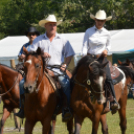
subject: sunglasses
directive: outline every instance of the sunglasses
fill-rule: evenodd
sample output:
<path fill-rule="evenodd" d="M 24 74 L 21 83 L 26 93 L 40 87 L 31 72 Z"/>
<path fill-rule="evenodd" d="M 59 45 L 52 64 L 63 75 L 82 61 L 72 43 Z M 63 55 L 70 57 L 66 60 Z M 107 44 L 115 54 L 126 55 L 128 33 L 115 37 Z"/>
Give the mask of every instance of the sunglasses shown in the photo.
<path fill-rule="evenodd" d="M 37 34 L 35 33 L 29 33 L 28 36 L 35 36 Z"/>

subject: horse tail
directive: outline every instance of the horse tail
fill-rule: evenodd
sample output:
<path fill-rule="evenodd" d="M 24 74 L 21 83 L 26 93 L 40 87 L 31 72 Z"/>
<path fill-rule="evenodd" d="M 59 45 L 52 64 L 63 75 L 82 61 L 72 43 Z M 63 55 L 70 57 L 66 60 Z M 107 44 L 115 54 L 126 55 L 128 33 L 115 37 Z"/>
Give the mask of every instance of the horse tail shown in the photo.
<path fill-rule="evenodd" d="M 128 78 L 129 78 L 134 81 L 134 73 L 133 69 L 128 68 L 130 67 L 122 66 L 117 67 L 120 68 L 124 73 L 127 79 Z"/>

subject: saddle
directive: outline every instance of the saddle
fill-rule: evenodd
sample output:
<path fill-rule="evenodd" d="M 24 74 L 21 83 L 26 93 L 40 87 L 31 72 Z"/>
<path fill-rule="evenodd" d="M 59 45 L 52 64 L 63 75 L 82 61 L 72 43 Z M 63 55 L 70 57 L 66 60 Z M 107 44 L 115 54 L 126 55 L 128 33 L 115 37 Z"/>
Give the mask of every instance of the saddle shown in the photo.
<path fill-rule="evenodd" d="M 109 65 L 112 81 L 113 79 L 113 84 L 115 85 L 120 82 L 123 78 L 123 74 L 121 73 L 117 67 L 113 66 L 112 65 L 110 61 L 109 60 Z"/>

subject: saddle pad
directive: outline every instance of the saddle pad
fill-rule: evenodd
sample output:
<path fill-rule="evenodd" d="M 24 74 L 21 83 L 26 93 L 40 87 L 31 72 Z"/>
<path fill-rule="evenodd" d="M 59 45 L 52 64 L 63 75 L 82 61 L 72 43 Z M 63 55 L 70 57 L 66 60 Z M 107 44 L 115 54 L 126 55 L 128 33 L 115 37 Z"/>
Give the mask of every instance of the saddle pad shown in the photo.
<path fill-rule="evenodd" d="M 117 67 L 113 66 L 112 65 L 110 61 L 109 60 L 109 65 L 112 81 L 113 79 L 113 83 L 114 85 L 120 82 L 123 78 L 123 74 L 119 71 Z"/>

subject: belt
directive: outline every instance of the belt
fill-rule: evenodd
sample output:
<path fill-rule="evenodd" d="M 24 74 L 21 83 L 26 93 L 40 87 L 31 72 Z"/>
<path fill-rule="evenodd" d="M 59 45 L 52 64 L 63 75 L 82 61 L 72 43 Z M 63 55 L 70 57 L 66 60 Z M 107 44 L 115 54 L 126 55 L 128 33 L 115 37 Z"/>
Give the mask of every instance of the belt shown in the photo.
<path fill-rule="evenodd" d="M 94 58 L 99 58 L 100 56 L 100 54 L 96 55 L 88 53 L 86 54 L 89 55 L 93 57 Z"/>

